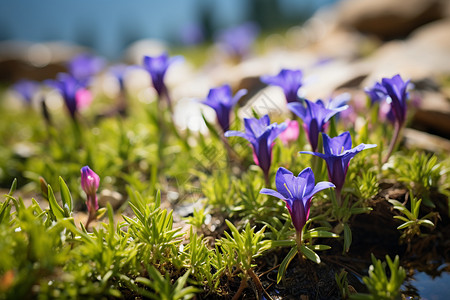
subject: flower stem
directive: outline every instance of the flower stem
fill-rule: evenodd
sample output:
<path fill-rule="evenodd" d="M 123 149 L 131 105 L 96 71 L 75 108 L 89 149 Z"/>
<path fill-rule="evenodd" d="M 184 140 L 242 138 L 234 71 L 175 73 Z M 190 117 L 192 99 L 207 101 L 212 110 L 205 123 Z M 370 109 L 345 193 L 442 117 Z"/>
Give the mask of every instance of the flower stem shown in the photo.
<path fill-rule="evenodd" d="M 305 263 L 304 262 L 304 259 L 301 250 L 302 241 L 303 231 L 296 231 L 296 240 L 298 251 L 298 255 L 300 263 L 301 264 Z"/>
<path fill-rule="evenodd" d="M 257 292 L 257 299 L 262 299 L 262 295 L 264 290 L 261 282 L 258 276 L 254 273 L 252 269 L 248 269 L 247 272 L 247 273 L 251 278 L 253 282 L 256 286 Z"/>
<path fill-rule="evenodd" d="M 399 139 L 400 132 L 402 128 L 401 124 L 399 122 L 395 122 L 394 134 L 391 140 L 387 154 L 383 160 L 383 164 L 385 164 L 386 163 L 393 152 L 397 143 L 398 137 Z"/>
<path fill-rule="evenodd" d="M 241 283 L 239 287 L 237 292 L 236 293 L 233 297 L 232 300 L 236 300 L 239 299 L 242 293 L 247 286 L 247 279 L 245 278 L 244 277 L 241 281 Z"/>
<path fill-rule="evenodd" d="M 269 171 L 265 172 L 264 173 L 264 177 L 266 186 L 270 187 L 270 182 Z"/>

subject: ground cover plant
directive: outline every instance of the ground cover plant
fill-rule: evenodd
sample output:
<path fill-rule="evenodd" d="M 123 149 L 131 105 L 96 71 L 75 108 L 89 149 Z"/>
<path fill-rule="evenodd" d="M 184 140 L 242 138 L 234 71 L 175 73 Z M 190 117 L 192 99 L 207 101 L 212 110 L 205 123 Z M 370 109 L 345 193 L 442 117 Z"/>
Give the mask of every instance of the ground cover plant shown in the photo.
<path fill-rule="evenodd" d="M 217 123 L 201 115 L 207 131 L 183 129 L 176 125 L 176 102 L 164 74 L 181 59 L 163 53 L 159 56 L 142 56 L 142 65 L 108 68 L 96 57 L 84 54 L 71 60 L 69 71 L 43 82 L 23 81 L 19 84 L 4 87 L 2 100 L 11 89 L 25 98 L 19 108 L 10 108 L 7 101 L 0 101 L 4 113 L 0 124 L 1 144 L 0 185 L 5 189 L 0 204 L 0 299 L 104 298 L 149 299 L 349 299 L 397 299 L 417 296 L 407 285 L 415 271 L 446 272 L 441 266 L 449 262 L 448 241 L 449 227 L 450 161 L 446 153 L 431 153 L 402 145 L 402 132 L 415 110 L 410 100 L 415 88 L 400 74 L 393 74 L 366 88 L 367 103 L 361 111 L 350 110 L 355 104 L 349 97 L 335 97 L 330 100 L 310 99 L 299 92 L 304 84 L 301 69 L 282 69 L 278 75 L 264 74 L 259 81 L 282 88 L 288 112 L 259 113 L 244 90 L 232 89 L 228 83 L 211 89 L 197 104 L 214 109 Z M 155 91 L 145 102 L 125 87 L 125 74 L 134 70 L 145 71 Z M 106 74 L 117 80 L 116 100 L 93 92 L 96 80 Z M 60 97 L 62 106 L 51 108 L 50 94 Z M 38 108 L 31 106 L 30 97 L 38 98 Z M 364 121 L 357 126 L 353 121 L 356 117 Z"/>

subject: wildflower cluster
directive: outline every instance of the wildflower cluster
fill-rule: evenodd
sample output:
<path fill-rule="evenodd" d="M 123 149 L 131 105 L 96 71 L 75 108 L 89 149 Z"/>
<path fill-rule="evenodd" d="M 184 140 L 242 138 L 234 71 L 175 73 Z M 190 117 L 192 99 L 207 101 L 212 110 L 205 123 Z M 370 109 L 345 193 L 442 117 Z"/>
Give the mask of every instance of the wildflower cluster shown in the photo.
<path fill-rule="evenodd" d="M 384 151 L 385 138 L 375 134 L 380 127 L 387 132 L 392 124 L 372 124 L 368 118 L 358 129 L 351 126 L 350 115 L 358 111 L 348 93 L 328 99 L 312 101 L 303 97 L 307 73 L 299 69 L 281 69 L 277 75 L 261 75 L 259 81 L 283 89 L 289 118 L 282 111 L 260 114 L 254 109 L 244 111 L 244 101 L 251 108 L 254 92 L 223 82 L 211 87 L 190 106 L 205 110 L 205 114 L 188 112 L 190 120 L 206 121 L 205 131 L 182 130 L 178 123 L 176 111 L 180 103 L 166 78 L 173 63 L 180 59 L 164 52 L 160 56 L 143 56 L 141 66 L 116 65 L 108 67 L 104 59 L 88 54 L 78 55 L 67 64 L 67 72 L 42 82 L 20 81 L 12 86 L 13 93 L 24 100 L 28 122 L 41 122 L 30 111 L 35 100 L 42 102 L 46 127 L 17 128 L 12 114 L 1 129 L 6 143 L 16 147 L 1 147 L 0 184 L 4 187 L 17 177 L 0 205 L 0 298 L 127 298 L 178 299 L 243 296 L 253 293 L 257 299 L 270 298 L 270 289 L 279 291 L 284 279 L 295 272 L 294 264 L 309 276 L 316 263 L 331 261 L 328 253 L 348 255 L 353 237 L 351 232 L 359 214 L 368 213 L 375 207 L 374 199 L 391 209 L 392 221 L 401 222 L 393 227 L 410 252 L 415 242 L 437 228 L 440 219 L 437 211 L 444 205 L 431 197 L 448 195 L 448 167 L 435 156 L 415 154 L 408 160 L 394 151 L 407 120 L 408 82 L 397 75 L 382 80 L 366 91 L 371 100 L 371 109 L 377 112 L 381 103 L 388 106 L 388 117 L 395 127 L 389 147 Z M 368 275 L 362 278 L 372 295 L 360 295 L 354 299 L 389 299 L 398 295 L 405 273 L 398 257 L 386 256 L 390 278 L 381 262 L 374 257 Z M 242 60 L 251 54 L 251 44 L 258 31 L 252 24 L 216 36 L 223 48 L 233 59 Z M 149 89 L 137 93 L 128 87 L 128 75 L 134 72 L 151 80 L 156 101 L 151 101 Z M 110 99 L 93 88 L 104 73 L 116 80 L 116 99 Z M 345 298 L 350 292 L 346 271 L 341 271 L 333 284 Z M 407 190 L 404 194 L 379 193 L 380 188 L 390 184 L 391 177 L 398 179 L 395 188 Z M 59 108 L 47 100 L 57 92 L 70 118 L 56 113 Z M 31 200 L 20 198 L 34 186 L 41 189 Z M 210 107 L 214 111 L 218 126 L 209 122 L 206 113 Z M 262 273 L 276 276 L 272 286 L 264 283 Z M 25 179 L 31 182 L 23 187 L 24 193 L 16 193 L 17 184 L 24 185 Z M 316 251 L 331 251 L 320 256 Z M 49 123 L 51 113 L 57 118 Z"/>

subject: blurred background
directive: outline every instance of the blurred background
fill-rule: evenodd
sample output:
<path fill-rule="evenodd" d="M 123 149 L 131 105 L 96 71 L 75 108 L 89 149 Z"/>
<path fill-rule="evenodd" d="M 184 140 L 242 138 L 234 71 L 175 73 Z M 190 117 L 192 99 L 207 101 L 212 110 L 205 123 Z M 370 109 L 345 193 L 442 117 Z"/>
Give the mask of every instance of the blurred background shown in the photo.
<path fill-rule="evenodd" d="M 98 71 L 102 74 L 109 73 L 107 67 L 123 62 L 129 65 L 142 65 L 143 55 L 159 55 L 164 52 L 184 56 L 184 63 L 171 67 L 166 78 L 176 100 L 203 98 L 211 87 L 229 83 L 234 89 L 245 88 L 249 90 L 249 97 L 261 95 L 261 91 L 272 100 L 283 102 L 282 94 L 279 89 L 268 87 L 259 80 L 259 76 L 278 73 L 281 68 L 302 69 L 305 76 L 303 94 L 312 99 L 325 99 L 338 92 L 352 92 L 354 99 L 365 98 L 363 89 L 381 78 L 399 74 L 411 80 L 422 93 L 416 98 L 422 100 L 415 121 L 429 131 L 446 137 L 450 137 L 450 91 L 447 84 L 450 80 L 450 0 L 408 0 L 407 6 L 402 0 L 226 0 L 171 0 L 167 1 L 133 0 L 126 3 L 118 0 L 46 0 L 42 1 L 16 0 L 0 2 L 0 87 L 4 87 L 24 79 L 42 81 L 56 77 L 59 72 L 68 72 L 71 60 L 79 54 L 87 53 L 102 58 L 105 63 Z M 94 95 L 108 94 L 113 88 L 100 82 Z M 142 79 L 139 88 L 149 87 L 148 74 L 141 73 L 135 77 Z M 125 84 L 130 93 L 138 80 L 132 79 Z"/>
<path fill-rule="evenodd" d="M 198 34 L 198 42 L 202 39 L 209 41 L 213 39 L 214 31 L 252 20 L 264 30 L 275 30 L 298 24 L 308 18 L 317 8 L 336 0 L 308 0 L 304 1 L 288 0 L 230 0 L 226 1 L 212 0 L 174 0 L 166 1 L 144 0 L 133 0 L 125 3 L 119 0 L 98 0 L 94 1 L 84 0 L 77 1 L 73 0 L 68 1 L 50 0 L 40 1 L 18 0 L 16 1 L 1 1 L 0 6 L 0 40 L 17 40 L 39 42 L 61 40 L 88 47 L 94 49 L 98 54 L 103 55 L 110 59 L 119 59 L 126 48 L 132 43 L 140 39 L 153 38 L 164 40 L 174 45 L 181 45 L 195 41 L 194 35 Z M 187 37 L 191 32 L 191 40 Z"/>

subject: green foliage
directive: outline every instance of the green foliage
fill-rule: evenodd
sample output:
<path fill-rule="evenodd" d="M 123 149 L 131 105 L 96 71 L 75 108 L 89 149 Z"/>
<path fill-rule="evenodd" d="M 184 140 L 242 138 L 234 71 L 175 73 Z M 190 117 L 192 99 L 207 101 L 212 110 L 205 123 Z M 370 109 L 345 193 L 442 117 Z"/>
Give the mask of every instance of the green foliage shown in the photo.
<path fill-rule="evenodd" d="M 357 300 L 393 300 L 400 299 L 400 289 L 406 277 L 406 272 L 404 268 L 399 265 L 400 261 L 398 256 L 396 256 L 393 262 L 387 254 L 386 259 L 390 272 L 390 277 L 386 274 L 385 263 L 377 260 L 372 253 L 372 264 L 369 269 L 369 276 L 363 277 L 363 281 L 369 290 L 370 294 L 357 294 L 351 295 L 350 299 Z"/>
<path fill-rule="evenodd" d="M 283 260 L 278 270 L 277 279 L 278 284 L 282 279 L 292 259 L 298 254 L 298 250 L 302 254 L 308 259 L 318 264 L 321 262 L 319 255 L 314 251 L 322 251 L 330 249 L 331 247 L 327 245 L 313 244 L 313 238 L 338 238 L 338 235 L 329 231 L 332 228 L 326 227 L 319 227 L 310 229 L 306 229 L 307 227 L 314 219 L 309 219 L 306 224 L 303 228 L 303 232 L 301 236 L 301 240 L 296 242 L 295 240 L 280 240 L 270 241 L 271 247 L 286 246 L 290 246 L 292 247 L 289 253 Z M 300 257 L 300 261 L 303 262 L 303 258 Z M 280 231 L 276 231 L 277 234 Z"/>
<path fill-rule="evenodd" d="M 342 269 L 340 273 L 335 273 L 335 280 L 338 286 L 342 299 L 348 299 L 349 295 L 350 295 L 349 292 L 347 276 L 348 273 L 343 269 Z"/>
<path fill-rule="evenodd" d="M 171 283 L 171 279 L 168 275 L 162 276 L 157 269 L 152 266 L 147 266 L 147 270 L 148 274 L 151 279 L 140 277 L 136 278 L 136 282 L 150 288 L 155 292 L 150 292 L 146 290 L 139 288 L 138 290 L 142 295 L 151 299 L 171 300 L 186 299 L 190 299 L 194 297 L 196 293 L 200 291 L 200 290 L 194 287 L 190 286 L 185 287 L 190 271 L 186 272 L 183 276 L 179 277 L 174 284 Z"/>
<path fill-rule="evenodd" d="M 255 228 L 251 228 L 248 222 L 241 234 L 229 220 L 224 220 L 231 231 L 231 236 L 228 232 L 224 232 L 225 237 L 217 241 L 227 265 L 228 272 L 231 274 L 234 266 L 244 273 L 256 266 L 251 262 L 257 257 L 261 255 L 270 248 L 270 244 L 267 240 L 263 241 L 264 235 L 265 227 L 255 233 Z"/>
<path fill-rule="evenodd" d="M 209 215 L 208 210 L 203 207 L 200 209 L 198 209 L 194 208 L 193 212 L 193 216 L 189 216 L 185 218 L 187 224 L 189 224 L 193 226 L 198 229 L 202 228 L 202 227 L 205 223 Z"/>
<path fill-rule="evenodd" d="M 352 204 L 350 200 L 350 195 L 346 196 L 341 206 L 336 200 L 334 191 L 330 191 L 331 204 L 332 204 L 327 214 L 331 216 L 331 220 L 339 221 L 335 228 L 335 232 L 340 233 L 344 230 L 344 247 L 343 252 L 348 252 L 352 242 L 352 233 L 348 223 L 351 217 L 358 214 L 368 213 L 373 209 L 365 205 L 364 199 L 360 199 Z"/>
<path fill-rule="evenodd" d="M 43 224 L 41 218 L 37 217 L 42 211 L 35 201 L 30 207 L 25 208 L 22 199 L 16 199 L 8 195 L 7 200 L 1 204 L 3 212 L 11 210 L 11 201 L 15 204 L 16 211 L 10 221 L 5 217 L 0 224 L 0 270 L 0 278 L 4 278 L 9 277 L 10 280 L 3 279 L 0 296 L 0 299 L 10 299 L 25 298 L 32 294 L 33 287 L 44 283 L 44 278 L 51 276 L 65 261 L 65 250 L 62 246 L 63 228 L 56 226 L 48 227 Z"/>
<path fill-rule="evenodd" d="M 200 286 L 207 286 L 209 291 L 210 292 L 216 290 L 220 282 L 220 278 L 223 274 L 225 268 L 222 264 L 222 256 L 213 249 L 207 249 L 206 240 L 196 234 L 191 227 L 189 237 L 189 242 L 183 249 L 181 254 L 185 263 L 185 268 L 189 268 L 192 275 Z"/>
<path fill-rule="evenodd" d="M 136 241 L 139 254 L 139 256 L 145 263 L 158 264 L 165 261 L 169 261 L 178 265 L 178 246 L 181 242 L 181 237 L 180 228 L 173 228 L 173 222 L 172 211 L 169 212 L 165 209 L 160 208 L 161 199 L 159 191 L 154 200 L 147 198 L 143 198 L 140 194 L 129 189 L 130 200 L 129 204 L 136 216 L 135 218 L 123 217 L 128 225 L 128 232 L 133 240 Z"/>
<path fill-rule="evenodd" d="M 421 218 L 419 218 L 420 208 L 422 200 L 418 200 L 412 195 L 410 202 L 411 209 L 409 211 L 401 202 L 392 199 L 388 201 L 395 207 L 393 208 L 397 210 L 403 214 L 403 216 L 394 216 L 394 218 L 405 222 L 397 227 L 397 229 L 404 230 L 401 238 L 405 238 L 410 241 L 412 237 L 421 235 L 421 226 L 429 227 L 430 228 L 434 228 L 435 225 L 429 218 L 437 215 L 433 212 L 429 213 Z"/>
<path fill-rule="evenodd" d="M 448 177 L 448 170 L 443 167 L 443 164 L 438 162 L 438 158 L 435 154 L 431 156 L 420 152 L 415 152 L 410 156 L 395 156 L 393 166 L 390 170 L 396 175 L 396 180 L 405 183 L 408 188 L 413 191 L 414 195 L 420 195 L 424 204 L 430 207 L 435 207 L 435 204 L 430 197 L 430 192 L 434 191 L 438 191 L 442 193 L 447 193 L 450 188 L 450 181 Z"/>
<path fill-rule="evenodd" d="M 365 202 L 373 197 L 378 194 L 379 190 L 378 178 L 374 170 L 370 169 L 365 172 L 363 172 L 361 176 L 356 177 L 354 181 L 352 181 L 353 186 L 352 187 L 352 192 L 358 199 L 365 200 Z"/>

